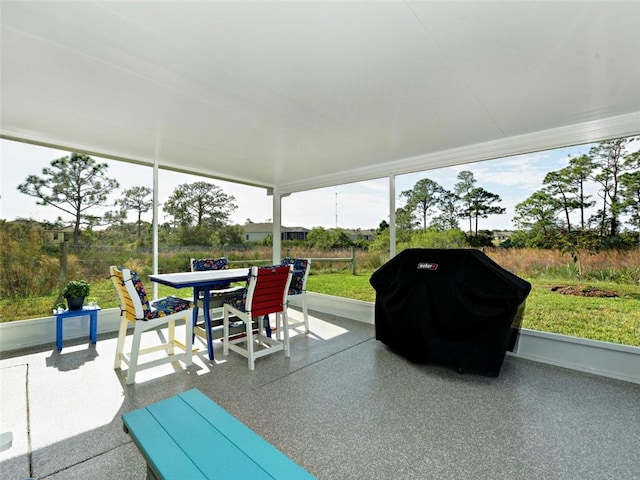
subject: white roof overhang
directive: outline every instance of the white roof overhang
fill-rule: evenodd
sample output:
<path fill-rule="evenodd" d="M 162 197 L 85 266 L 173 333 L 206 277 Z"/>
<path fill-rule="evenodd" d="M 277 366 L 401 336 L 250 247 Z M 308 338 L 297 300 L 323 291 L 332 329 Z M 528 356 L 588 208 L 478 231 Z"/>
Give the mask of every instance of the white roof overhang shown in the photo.
<path fill-rule="evenodd" d="M 286 193 L 640 133 L 640 2 L 398 1 L 269 2 L 96 1 L 44 2 L 3 0 L 0 4 L 0 136 L 8 138 L 151 165 L 268 188 Z"/>

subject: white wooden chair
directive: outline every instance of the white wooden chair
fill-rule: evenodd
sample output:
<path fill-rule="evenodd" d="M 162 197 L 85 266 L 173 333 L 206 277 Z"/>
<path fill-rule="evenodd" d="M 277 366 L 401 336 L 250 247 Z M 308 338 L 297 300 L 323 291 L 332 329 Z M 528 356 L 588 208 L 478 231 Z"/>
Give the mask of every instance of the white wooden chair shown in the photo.
<path fill-rule="evenodd" d="M 256 359 L 269 354 L 284 350 L 286 358 L 290 356 L 287 312 L 287 294 L 292 275 L 292 266 L 280 266 L 266 267 L 251 267 L 247 288 L 226 300 L 223 309 L 223 352 L 225 356 L 232 350 L 248 358 L 248 365 L 250 370 L 254 370 Z M 264 317 L 272 313 L 276 314 L 277 319 L 281 314 L 283 318 L 284 341 L 282 342 L 262 334 Z M 230 333 L 230 315 L 238 317 L 245 325 L 245 335 L 241 337 L 231 338 Z M 255 319 L 258 323 L 258 331 L 254 334 L 253 323 Z"/>
<path fill-rule="evenodd" d="M 112 280 L 120 299 L 121 305 L 121 320 L 114 364 L 115 370 L 120 368 L 123 361 L 128 367 L 126 383 L 132 385 L 135 381 L 135 376 L 137 371 L 154 367 L 163 364 L 183 360 L 188 367 L 192 364 L 192 322 L 193 302 L 177 297 L 167 297 L 156 301 L 150 305 L 144 288 L 136 273 L 128 269 L 111 266 L 110 273 Z M 145 348 L 141 348 L 142 333 L 164 326 L 168 326 L 168 337 L 166 343 Z M 184 343 L 175 340 L 175 320 L 185 320 L 185 339 Z M 132 345 L 129 353 L 124 352 L 125 340 L 127 333 L 127 329 L 130 324 L 134 324 L 134 329 Z M 163 350 L 168 355 L 141 363 L 138 358 L 142 355 Z M 183 353 L 175 354 L 175 348 L 181 349 Z"/>

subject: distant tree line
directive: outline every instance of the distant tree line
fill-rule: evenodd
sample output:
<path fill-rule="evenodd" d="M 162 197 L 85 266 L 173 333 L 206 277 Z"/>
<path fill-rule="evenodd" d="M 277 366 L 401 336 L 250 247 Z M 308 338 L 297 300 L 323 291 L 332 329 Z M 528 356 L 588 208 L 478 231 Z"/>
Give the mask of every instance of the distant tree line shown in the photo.
<path fill-rule="evenodd" d="M 570 252 L 579 269 L 582 252 L 610 248 L 640 247 L 640 138 L 623 138 L 601 142 L 591 148 L 588 154 L 569 159 L 567 167 L 546 174 L 540 188 L 516 206 L 513 222 L 516 229 L 502 246 L 552 248 Z M 77 247 L 94 245 L 130 248 L 151 246 L 151 223 L 144 219 L 153 208 L 152 189 L 139 185 L 118 193 L 119 183 L 108 175 L 108 164 L 98 162 L 84 154 L 73 153 L 55 160 L 38 175 L 30 175 L 17 187 L 20 192 L 36 198 L 38 204 L 57 208 L 66 219 L 59 217 L 51 229 L 73 227 L 73 245 Z M 492 232 L 481 229 L 482 221 L 492 215 L 506 214 L 499 196 L 479 186 L 472 172 L 466 170 L 458 173 L 457 182 L 450 190 L 427 178 L 420 179 L 412 189 L 399 193 L 404 205 L 396 210 L 397 250 L 413 247 L 448 248 L 493 245 Z M 164 205 L 165 219 L 159 226 L 159 242 L 163 247 L 200 246 L 210 248 L 245 244 L 243 227 L 231 224 L 229 219 L 237 207 L 235 199 L 213 183 L 200 181 L 177 186 Z M 36 222 L 8 222 L 0 219 L 0 294 L 8 298 L 32 295 L 53 289 L 65 280 L 57 275 L 62 269 L 64 249 L 47 242 Z M 353 245 L 384 253 L 389 247 L 389 223 L 383 219 L 376 231 L 376 240 L 353 240 L 345 230 L 316 227 L 308 232 L 305 246 L 322 249 L 341 248 Z M 69 259 L 69 275 L 73 277 L 86 269 L 73 254 Z M 273 239 L 269 236 L 260 243 L 271 246 Z M 109 204 L 115 193 L 118 199 Z"/>
<path fill-rule="evenodd" d="M 396 236 L 399 249 L 412 247 L 455 248 L 492 245 L 492 235 L 490 231 L 480 229 L 480 221 L 492 215 L 503 215 L 507 210 L 499 205 L 502 200 L 499 195 L 490 192 L 478 185 L 473 173 L 465 169 L 456 176 L 458 181 L 450 191 L 430 178 L 424 178 L 415 183 L 414 188 L 400 192 L 400 199 L 404 201 L 404 206 L 397 208 L 395 212 L 396 226 Z M 379 250 L 385 248 L 389 241 L 389 225 L 386 220 L 382 220 L 377 230 L 377 237 L 371 248 Z M 460 221 L 469 226 L 466 233 L 460 229 Z"/>
<path fill-rule="evenodd" d="M 515 214 L 512 220 L 516 230 L 503 246 L 555 248 L 571 251 L 578 249 L 596 250 L 600 248 L 622 248 L 640 244 L 640 152 L 637 146 L 640 138 L 620 138 L 602 142 L 592 147 L 587 155 L 571 158 L 567 167 L 546 174 L 541 188 L 515 207 Z M 492 215 L 502 215 L 507 212 L 501 205 L 501 197 L 479 186 L 472 172 L 465 170 L 456 175 L 458 181 L 450 191 L 429 178 L 420 179 L 412 189 L 401 192 L 400 197 L 406 204 L 396 210 L 396 233 L 399 245 L 405 246 L 435 246 L 447 247 L 492 245 L 493 240 L 491 231 L 479 229 L 480 221 Z M 385 233 L 389 225 L 384 219 L 378 227 L 377 249 L 389 241 Z M 460 222 L 464 222 L 466 234 L 460 228 Z M 597 199 L 587 193 L 597 191 Z M 596 213 L 588 214 L 596 206 Z M 623 231 L 625 225 L 631 228 Z"/>
<path fill-rule="evenodd" d="M 479 219 L 487 219 L 489 215 L 501 215 L 507 211 L 498 205 L 501 201 L 500 196 L 476 185 L 477 181 L 471 171 L 462 171 L 457 176 L 458 181 L 450 191 L 446 189 L 431 179 L 425 178 L 418 181 L 412 189 L 401 192 L 400 197 L 406 201 L 405 206 L 396 210 L 396 226 L 405 230 L 414 230 L 419 227 L 423 232 L 430 228 L 440 231 L 459 228 L 459 221 L 464 218 L 468 223 L 469 227 L 468 231 L 469 235 L 478 235 Z"/>
<path fill-rule="evenodd" d="M 622 138 L 602 142 L 592 147 L 587 155 L 571 158 L 565 168 L 547 173 L 541 188 L 516 206 L 513 222 L 516 229 L 510 241 L 513 246 L 564 248 L 578 243 L 625 247 L 631 241 L 640 242 L 640 150 L 629 151 L 639 138 Z M 20 192 L 36 198 L 38 204 L 52 206 L 67 215 L 67 220 L 58 217 L 57 226 L 74 226 L 73 244 L 98 242 L 115 245 L 151 245 L 151 224 L 143 218 L 153 208 L 151 188 L 139 186 L 124 190 L 113 203 L 113 209 L 99 215 L 95 213 L 119 187 L 118 181 L 107 176 L 108 165 L 83 154 L 73 153 L 54 161 L 38 175 L 30 175 L 17 187 Z M 481 221 L 492 215 L 505 215 L 500 196 L 481 187 L 470 170 L 457 174 L 457 183 L 449 190 L 428 178 L 420 179 L 412 189 L 399 193 L 404 205 L 395 211 L 397 236 L 399 243 L 412 244 L 423 242 L 439 243 L 432 232 L 452 232 L 445 235 L 453 246 L 461 243 L 473 246 L 491 245 L 491 232 L 480 229 Z M 159 239 L 162 245 L 224 246 L 245 243 L 242 226 L 230 224 L 230 216 L 237 208 L 234 197 L 213 183 L 199 181 L 177 186 L 163 206 L 167 221 L 159 225 Z M 344 247 L 355 244 L 345 230 L 315 227 L 307 235 L 307 245 L 318 248 Z M 388 223 L 384 219 L 377 229 L 379 246 L 388 240 Z M 368 242 L 360 240 L 356 244 L 366 246 Z M 267 244 L 273 240 L 269 237 L 261 243 Z M 127 221 L 133 213 L 135 222 Z M 596 186 L 597 196 L 590 195 Z M 459 229 L 462 221 L 466 233 Z M 594 206 L 597 212 L 589 215 Z"/>
<path fill-rule="evenodd" d="M 581 244 L 590 248 L 609 247 L 621 247 L 635 243 L 640 244 L 640 150 L 629 151 L 628 147 L 640 138 L 621 138 L 599 143 L 590 149 L 589 154 L 569 159 L 569 165 L 559 170 L 546 173 L 541 188 L 515 207 L 514 225 L 519 229 L 512 239 L 514 246 L 554 248 Z M 623 232 L 623 215 L 630 229 Z M 596 187 L 596 198 L 586 193 L 593 190 L 592 186 Z M 598 210 L 587 217 L 587 211 L 594 207 Z"/>
<path fill-rule="evenodd" d="M 50 166 L 43 169 L 41 176 L 29 175 L 24 182 L 17 187 L 20 192 L 36 198 L 39 205 L 52 206 L 67 215 L 67 221 L 60 217 L 52 226 L 57 227 L 74 226 L 73 245 L 100 240 L 115 244 L 132 244 L 142 245 L 150 243 L 151 224 L 142 218 L 153 208 L 152 191 L 149 187 L 139 186 L 124 190 L 113 203 L 114 209 L 99 215 L 95 211 L 104 207 L 109 196 L 114 194 L 119 185 L 118 181 L 107 176 L 108 164 L 98 162 L 84 154 L 72 153 L 68 156 L 52 161 Z M 179 185 L 163 206 L 169 221 L 159 226 L 162 243 L 181 245 L 222 245 L 242 242 L 242 229 L 230 224 L 229 217 L 237 207 L 234 197 L 223 192 L 221 188 L 211 183 L 201 181 L 190 184 Z M 126 221 L 132 212 L 136 219 L 134 223 Z M 96 231 L 97 226 L 107 227 Z"/>

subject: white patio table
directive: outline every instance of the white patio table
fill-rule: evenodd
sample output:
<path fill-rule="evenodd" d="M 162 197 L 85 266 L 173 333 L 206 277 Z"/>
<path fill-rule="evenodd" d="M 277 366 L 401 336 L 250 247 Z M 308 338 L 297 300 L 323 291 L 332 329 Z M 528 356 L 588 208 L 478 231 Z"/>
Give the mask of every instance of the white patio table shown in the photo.
<path fill-rule="evenodd" d="M 215 291 L 216 287 L 232 282 L 239 281 L 246 281 L 249 273 L 249 268 L 238 268 L 234 269 L 212 270 L 205 271 L 173 273 L 149 275 L 151 281 L 178 289 L 185 288 L 193 288 L 194 295 L 193 324 L 195 329 L 198 313 L 198 301 L 202 292 L 202 297 L 207 341 L 208 355 L 210 360 L 214 359 L 213 345 L 211 335 L 211 320 L 209 304 L 211 290 Z"/>

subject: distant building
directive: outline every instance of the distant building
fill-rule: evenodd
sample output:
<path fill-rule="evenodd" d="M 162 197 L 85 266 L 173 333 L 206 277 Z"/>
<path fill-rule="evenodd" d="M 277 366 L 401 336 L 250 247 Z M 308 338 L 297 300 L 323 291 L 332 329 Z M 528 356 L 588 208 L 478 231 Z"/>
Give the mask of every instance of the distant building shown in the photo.
<path fill-rule="evenodd" d="M 45 242 L 50 243 L 62 243 L 66 240 L 67 242 L 73 238 L 74 231 L 74 227 L 53 227 L 50 223 L 29 219 L 19 218 L 8 223 L 19 225 L 31 229 L 36 229 L 42 233 Z"/>
<path fill-rule="evenodd" d="M 44 231 L 46 239 L 49 243 L 62 243 L 65 241 L 69 241 L 73 239 L 74 231 L 74 227 L 65 227 L 67 228 L 48 229 Z"/>
<path fill-rule="evenodd" d="M 248 242 L 259 242 L 263 240 L 273 233 L 273 223 L 249 223 L 241 226 L 244 231 L 244 240 Z M 302 227 L 289 227 L 281 226 L 281 240 L 306 240 L 309 230 Z"/>
<path fill-rule="evenodd" d="M 259 242 L 264 240 L 267 236 L 272 235 L 273 227 L 273 223 L 248 223 L 240 227 L 244 230 L 244 240 L 248 242 Z M 281 240 L 299 240 L 306 241 L 310 230 L 302 227 L 291 227 L 281 226 Z M 364 240 L 369 241 L 375 239 L 375 230 L 353 229 L 343 229 L 347 234 L 351 241 Z M 329 229 L 331 232 L 333 229 Z"/>
<path fill-rule="evenodd" d="M 510 239 L 513 233 L 512 231 L 503 231 L 495 230 L 493 231 L 492 232 L 492 240 L 495 242 L 500 243 Z"/>

